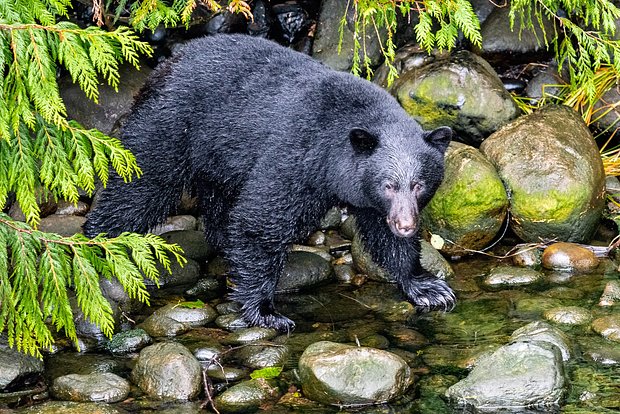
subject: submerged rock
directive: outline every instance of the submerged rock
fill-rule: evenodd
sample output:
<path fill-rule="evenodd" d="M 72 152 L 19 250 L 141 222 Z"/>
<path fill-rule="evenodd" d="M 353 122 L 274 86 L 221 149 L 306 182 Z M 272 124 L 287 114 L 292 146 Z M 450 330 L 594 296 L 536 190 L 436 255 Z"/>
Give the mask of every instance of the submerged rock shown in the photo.
<path fill-rule="evenodd" d="M 500 348 L 492 354 L 479 360 L 468 376 L 449 388 L 446 393 L 447 397 L 458 405 L 469 405 L 481 410 L 521 408 L 533 406 L 540 407 L 553 406 L 558 404 L 565 392 L 565 378 L 562 357 L 557 347 L 544 343 L 515 342 Z"/>
<path fill-rule="evenodd" d="M 410 369 L 404 360 L 398 356 L 389 352 L 370 348 L 352 346 L 330 342 L 322 341 L 308 346 L 299 360 L 299 374 L 304 394 L 309 398 L 326 404 L 341 405 L 375 404 L 388 401 L 402 394 L 408 387 L 410 383 Z"/>
<path fill-rule="evenodd" d="M 525 286 L 534 284 L 542 281 L 544 277 L 542 273 L 532 269 L 509 266 L 500 266 L 491 270 L 487 276 L 483 280 L 484 285 L 490 288 L 499 289 L 504 288 Z"/>
<path fill-rule="evenodd" d="M 549 343 L 557 347 L 560 351 L 564 361 L 568 361 L 571 357 L 570 342 L 565 333 L 545 322 L 539 321 L 535 321 L 516 330 L 512 334 L 510 339 L 514 342 L 523 342 L 536 341 Z"/>
<path fill-rule="evenodd" d="M 424 231 L 441 236 L 446 241 L 441 250 L 448 254 L 464 254 L 466 249 L 478 250 L 488 246 L 501 228 L 507 212 L 508 200 L 504 187 L 493 165 L 475 148 L 453 141 L 445 154 L 445 178 L 431 201 L 422 212 Z"/>
<path fill-rule="evenodd" d="M 137 385 L 147 394 L 152 397 L 182 400 L 189 400 L 197 397 L 202 388 L 202 369 L 200 364 L 191 352 L 181 344 L 169 342 L 161 342 L 143 349 L 140 353 L 132 373 L 132 380 Z"/>
<path fill-rule="evenodd" d="M 605 307 L 614 305 L 620 303 L 620 281 L 617 280 L 607 281 L 604 290 L 599 301 L 599 306 Z"/>
<path fill-rule="evenodd" d="M 452 54 L 446 59 L 441 59 L 403 73 L 394 83 L 390 90 L 407 112 L 411 114 L 425 129 L 433 129 L 442 126 L 450 126 L 456 131 L 461 139 L 473 144 L 479 144 L 490 134 L 517 116 L 519 111 L 512 98 L 493 69 L 486 61 L 470 52 L 462 50 Z"/>
<path fill-rule="evenodd" d="M 274 380 L 270 380 L 259 378 L 242 382 L 233 386 L 216 397 L 215 401 L 215 405 L 218 410 L 223 413 L 250 413 L 258 410 L 260 406 L 269 402 L 275 402 L 280 395 L 279 391 Z"/>
<path fill-rule="evenodd" d="M 528 242 L 555 239 L 562 241 L 583 242 L 589 239 L 597 228 L 604 206 L 605 176 L 600 154 L 588 129 L 579 115 L 569 108 L 562 106 L 548 106 L 531 114 L 519 118 L 487 138 L 480 149 L 494 164 L 510 195 L 511 227 L 518 236 Z"/>
<path fill-rule="evenodd" d="M 592 329 L 603 337 L 611 341 L 620 342 L 620 315 L 615 314 L 603 317 L 597 319 L 592 322 Z"/>
<path fill-rule="evenodd" d="M 562 307 L 548 309 L 543 315 L 545 319 L 558 324 L 573 325 L 581 325 L 586 324 L 592 320 L 592 313 L 588 310 L 584 308 L 575 306 L 564 306 Z"/>
<path fill-rule="evenodd" d="M 83 414 L 87 413 L 100 414 L 125 414 L 126 410 L 119 409 L 104 403 L 84 402 L 49 401 L 39 405 L 29 407 L 21 411 L 21 413 L 28 414 Z"/>
<path fill-rule="evenodd" d="M 129 395 L 130 385 L 128 381 L 112 373 L 94 373 L 87 375 L 72 374 L 56 378 L 52 386 L 51 390 L 54 397 L 62 400 L 66 400 L 82 402 L 103 402 L 110 403 L 124 400 Z"/>

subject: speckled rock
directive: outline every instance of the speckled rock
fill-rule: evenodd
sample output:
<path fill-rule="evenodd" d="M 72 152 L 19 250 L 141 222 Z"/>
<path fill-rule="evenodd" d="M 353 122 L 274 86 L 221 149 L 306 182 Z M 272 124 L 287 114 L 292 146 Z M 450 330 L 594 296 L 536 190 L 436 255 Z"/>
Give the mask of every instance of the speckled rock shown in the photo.
<path fill-rule="evenodd" d="M 114 334 L 110 341 L 105 344 L 104 347 L 107 351 L 115 355 L 122 355 L 138 351 L 148 345 L 152 343 L 152 338 L 142 329 L 134 329 Z"/>
<path fill-rule="evenodd" d="M 478 144 L 487 136 L 517 116 L 519 111 L 516 105 L 492 67 L 481 58 L 470 52 L 462 50 L 451 54 L 445 59 L 438 59 L 433 62 L 403 73 L 394 83 L 390 90 L 404 108 L 426 129 L 433 129 L 440 126 L 450 126 L 458 133 L 459 137 L 469 143 Z"/>
<path fill-rule="evenodd" d="M 575 306 L 564 306 L 557 308 L 552 308 L 545 311 L 543 315 L 545 319 L 546 319 L 553 323 L 569 325 L 581 325 L 589 323 L 592 319 L 592 313 L 588 310 L 584 308 Z"/>
<path fill-rule="evenodd" d="M 86 218 L 81 216 L 52 214 L 42 219 L 41 220 L 38 226 L 38 230 L 45 232 L 58 234 L 62 236 L 68 237 L 78 233 L 82 233 L 82 226 L 85 222 Z"/>
<path fill-rule="evenodd" d="M 561 243 L 555 243 L 549 246 L 543 251 L 542 262 L 543 267 L 555 270 L 573 272 L 586 272 L 594 270 L 599 265 L 599 260 L 591 250 L 573 243 Z"/>
<path fill-rule="evenodd" d="M 204 303 L 201 307 L 186 306 L 182 303 L 170 303 L 155 311 L 156 314 L 169 318 L 192 327 L 196 327 L 203 326 L 215 320 L 218 315 L 218 312 L 208 304 Z"/>
<path fill-rule="evenodd" d="M 256 411 L 263 404 L 270 402 L 275 402 L 280 395 L 280 393 L 274 381 L 260 378 L 242 382 L 231 387 L 216 397 L 215 404 L 218 410 L 223 413 L 248 413 Z"/>
<path fill-rule="evenodd" d="M 599 151 L 590 132 L 579 115 L 568 107 L 551 105 L 517 119 L 496 132 L 484 141 L 479 150 L 493 162 L 510 195 L 510 226 L 519 237 L 528 242 L 537 242 L 556 238 L 561 241 L 584 242 L 592 236 L 599 223 L 604 205 L 605 176 Z"/>
<path fill-rule="evenodd" d="M 620 303 L 620 281 L 616 280 L 611 280 L 606 283 L 604 290 L 599 301 L 599 306 L 607 307 L 608 306 L 612 306 L 616 304 Z"/>
<path fill-rule="evenodd" d="M 612 341 L 620 342 L 620 315 L 616 314 L 595 319 L 592 323 L 591 326 L 593 330 L 605 338 Z"/>
<path fill-rule="evenodd" d="M 544 277 L 542 273 L 532 269 L 509 266 L 498 266 L 490 271 L 488 275 L 484 278 L 483 282 L 485 286 L 494 289 L 525 286 L 534 284 L 542 281 Z"/>
<path fill-rule="evenodd" d="M 493 165 L 476 148 L 456 142 L 452 142 L 445 154 L 445 177 L 432 200 L 425 208 L 422 214 L 425 233 L 440 235 L 446 241 L 441 249 L 445 254 L 464 254 L 466 249 L 477 250 L 487 247 L 501 228 L 507 212 L 508 198 L 503 185 Z"/>
<path fill-rule="evenodd" d="M 202 389 L 202 369 L 200 363 L 189 350 L 180 344 L 169 342 L 161 342 L 143 349 L 140 353 L 132 372 L 132 381 L 151 397 L 181 400 L 188 400 L 196 398 Z"/>
<path fill-rule="evenodd" d="M 359 404 L 374 404 L 388 401 L 404 393 L 410 383 L 410 369 L 404 360 L 398 356 L 389 352 L 366 347 L 356 347 L 325 341 L 315 343 L 306 348 L 299 361 L 299 374 L 304 395 L 313 400 L 328 404 L 340 405 Z"/>
<path fill-rule="evenodd" d="M 512 258 L 513 263 L 517 266 L 534 268 L 535 269 L 539 269 L 542 265 L 542 250 L 537 247 L 525 246 L 518 249 L 515 254 Z"/>
<path fill-rule="evenodd" d="M 87 375 L 72 374 L 56 378 L 53 383 L 51 390 L 54 397 L 61 400 L 65 400 L 81 402 L 103 402 L 110 403 L 124 400 L 129 395 L 130 385 L 128 381 L 112 373 L 94 373 Z"/>
<path fill-rule="evenodd" d="M 551 406 L 558 403 L 566 391 L 566 383 L 561 353 L 556 346 L 545 343 L 516 342 L 500 348 L 492 354 L 479 360 L 467 377 L 449 388 L 446 392 L 446 396 L 460 406 L 468 405 L 480 410 L 520 408 L 528 406 L 535 406 L 540 407 Z"/>

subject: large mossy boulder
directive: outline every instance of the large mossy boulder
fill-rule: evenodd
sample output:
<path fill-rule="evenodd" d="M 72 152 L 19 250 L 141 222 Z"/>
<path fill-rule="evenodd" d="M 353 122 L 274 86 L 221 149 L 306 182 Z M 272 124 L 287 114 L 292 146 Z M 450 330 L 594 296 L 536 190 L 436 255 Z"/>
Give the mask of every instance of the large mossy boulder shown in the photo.
<path fill-rule="evenodd" d="M 605 185 L 605 175 L 600 155 L 590 132 L 578 114 L 569 108 L 562 106 L 549 106 L 529 115 L 519 118 L 492 135 L 481 145 L 480 150 L 493 162 L 510 195 L 510 224 L 515 233 L 526 242 L 554 239 L 573 242 L 586 242 L 593 234 L 597 227 L 604 207 Z"/>
<path fill-rule="evenodd" d="M 465 249 L 477 250 L 486 247 L 500 230 L 505 218 L 508 206 L 508 198 L 503 184 L 494 167 L 476 148 L 453 141 L 448 148 L 445 158 L 446 163 L 445 178 L 434 197 L 423 211 L 424 232 L 438 235 L 449 242 L 443 243 L 442 251 L 449 254 L 462 254 Z"/>
<path fill-rule="evenodd" d="M 413 66 L 410 70 L 404 71 L 389 90 L 406 110 L 410 114 L 426 129 L 432 129 L 442 126 L 450 126 L 467 142 L 478 145 L 484 138 L 517 116 L 519 111 L 516 105 L 491 66 L 481 58 L 468 51 L 459 51 L 443 59 L 438 59 L 420 67 Z"/>

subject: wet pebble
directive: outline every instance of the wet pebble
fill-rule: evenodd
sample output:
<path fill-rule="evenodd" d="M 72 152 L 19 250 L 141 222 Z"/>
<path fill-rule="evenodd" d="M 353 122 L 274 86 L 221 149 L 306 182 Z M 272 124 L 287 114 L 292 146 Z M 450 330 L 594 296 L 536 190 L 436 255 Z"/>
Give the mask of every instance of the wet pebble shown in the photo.
<path fill-rule="evenodd" d="M 517 287 L 531 285 L 540 282 L 544 277 L 542 273 L 532 269 L 509 266 L 502 266 L 492 269 L 488 275 L 484 278 L 483 282 L 486 287 L 496 289 L 511 287 Z"/>
<path fill-rule="evenodd" d="M 202 369 L 199 362 L 190 351 L 181 344 L 170 342 L 162 342 L 142 349 L 132 372 L 132 380 L 137 385 L 147 394 L 152 397 L 182 400 L 188 400 L 197 397 L 202 388 Z"/>
<path fill-rule="evenodd" d="M 261 405 L 271 402 L 275 402 L 279 397 L 280 393 L 275 381 L 261 378 L 257 378 L 237 384 L 228 389 L 216 397 L 215 404 L 219 412 L 226 413 L 247 413 L 257 411 Z"/>
<path fill-rule="evenodd" d="M 222 345 L 212 344 L 214 345 L 204 346 L 197 348 L 193 351 L 194 355 L 198 360 L 202 362 L 206 362 L 215 361 L 220 358 L 225 349 Z"/>
<path fill-rule="evenodd" d="M 595 338 L 594 340 L 590 338 L 585 339 L 581 345 L 583 351 L 583 355 L 600 365 L 605 366 L 620 366 L 620 349 L 617 345 L 602 338 Z"/>
<path fill-rule="evenodd" d="M 174 320 L 192 327 L 196 327 L 203 326 L 215 320 L 218 315 L 218 312 L 208 304 L 204 304 L 199 307 L 187 306 L 182 303 L 178 303 L 174 304 L 168 304 L 154 312 L 160 315 Z"/>
<path fill-rule="evenodd" d="M 296 251 L 289 254 L 288 261 L 278 282 L 276 290 L 280 292 L 295 291 L 307 287 L 316 285 L 328 281 L 333 274 L 331 264 L 318 255 L 312 253 Z"/>
<path fill-rule="evenodd" d="M 176 216 L 172 216 L 167 218 L 166 222 L 155 227 L 151 229 L 150 233 L 158 235 L 168 232 L 173 231 L 192 230 L 196 230 L 197 226 L 197 220 L 194 216 L 188 215 L 180 215 Z"/>
<path fill-rule="evenodd" d="M 340 209 L 341 208 L 333 207 L 328 210 L 328 211 L 320 221 L 319 227 L 324 230 L 331 229 L 335 229 L 339 227 L 341 223 L 342 217 L 342 213 Z"/>
<path fill-rule="evenodd" d="M 325 233 L 321 231 L 317 231 L 309 236 L 307 241 L 309 245 L 313 246 L 317 246 L 324 245 L 325 243 L 326 238 Z"/>
<path fill-rule="evenodd" d="M 537 268 L 541 267 L 542 263 L 542 251 L 538 248 L 527 247 L 523 247 L 518 250 L 515 254 L 512 259 L 513 263 L 517 266 L 524 267 Z"/>
<path fill-rule="evenodd" d="M 161 236 L 166 242 L 178 244 L 183 250 L 183 255 L 188 258 L 201 262 L 213 256 L 215 252 L 213 248 L 207 244 L 203 231 L 193 230 L 176 230 L 163 233 Z"/>
<path fill-rule="evenodd" d="M 82 201 L 79 201 L 75 204 L 65 200 L 60 200 L 57 205 L 57 209 L 55 214 L 60 215 L 69 215 L 84 216 L 89 210 L 90 206 L 86 203 Z"/>
<path fill-rule="evenodd" d="M 243 366 L 255 369 L 259 369 L 269 367 L 281 367 L 285 365 L 290 355 L 290 348 L 286 345 L 273 344 L 271 345 L 257 345 L 245 346 L 236 351 L 234 356 Z"/>
<path fill-rule="evenodd" d="M 333 258 L 331 254 L 323 246 L 319 247 L 300 245 L 294 244 L 291 249 L 292 252 L 305 252 L 314 254 L 320 257 L 328 262 L 331 262 Z"/>
<path fill-rule="evenodd" d="M 241 307 L 237 302 L 229 301 L 228 302 L 224 302 L 217 304 L 215 308 L 220 315 L 226 315 L 235 313 L 239 313 L 241 309 Z"/>
<path fill-rule="evenodd" d="M 142 329 L 134 329 L 114 334 L 110 341 L 105 344 L 104 347 L 107 351 L 115 355 L 122 355 L 138 351 L 148 345 L 152 343 L 152 338 Z"/>
<path fill-rule="evenodd" d="M 511 336 L 511 340 L 514 342 L 521 342 L 534 341 L 547 342 L 556 346 L 561 352 L 563 360 L 566 361 L 570 359 L 571 355 L 569 338 L 563 332 L 547 323 L 540 321 L 535 321 L 524 326 L 514 331 Z"/>
<path fill-rule="evenodd" d="M 165 287 L 185 285 L 194 285 L 199 280 L 201 272 L 200 269 L 200 265 L 194 260 L 190 258 L 186 258 L 187 262 L 182 266 L 175 260 L 172 260 L 170 264 L 170 273 L 160 265 L 158 265 L 159 275 L 159 283 L 160 287 Z M 147 279 L 145 282 L 149 285 L 155 286 L 154 282 Z"/>
<path fill-rule="evenodd" d="M 395 346 L 406 350 L 415 352 L 427 345 L 428 341 L 426 337 L 419 332 L 413 329 L 397 325 L 389 329 L 388 329 L 386 333 L 391 343 Z"/>
<path fill-rule="evenodd" d="M 81 216 L 52 214 L 42 219 L 41 220 L 38 226 L 38 230 L 45 232 L 59 234 L 59 235 L 68 237 L 78 233 L 82 233 L 82 227 L 86 220 L 86 218 Z"/>
<path fill-rule="evenodd" d="M 213 278 L 204 278 L 199 280 L 198 280 L 194 286 L 186 291 L 187 294 L 191 296 L 203 296 L 210 293 L 215 293 L 220 287 L 220 283 L 217 279 Z"/>
<path fill-rule="evenodd" d="M 212 380 L 222 382 L 235 382 L 244 379 L 248 377 L 248 372 L 246 369 L 227 366 L 219 364 L 212 364 L 207 367 L 206 373 Z"/>
<path fill-rule="evenodd" d="M 607 282 L 604 289 L 599 301 L 599 306 L 605 307 L 614 305 L 620 302 L 620 280 L 613 280 Z"/>
<path fill-rule="evenodd" d="M 230 313 L 228 314 L 222 315 L 216 318 L 215 321 L 216 325 L 221 328 L 226 330 L 235 331 L 240 329 L 244 329 L 249 327 L 249 325 L 243 318 L 241 314 L 237 313 Z"/>
<path fill-rule="evenodd" d="M 543 267 L 554 270 L 565 271 L 586 272 L 594 270 L 599 265 L 599 260 L 594 253 L 590 250 L 577 244 L 571 243 L 559 242 L 549 246 L 543 251 L 542 262 Z"/>
<path fill-rule="evenodd" d="M 378 349 L 388 349 L 390 346 L 390 341 L 384 336 L 379 334 L 375 334 L 359 339 L 359 343 L 361 346 Z"/>
<path fill-rule="evenodd" d="M 340 405 L 357 404 L 374 404 L 388 401 L 403 394 L 410 385 L 410 371 L 408 365 L 401 357 L 389 352 L 371 348 L 352 346 L 336 343 L 323 341 L 312 344 L 304 352 L 299 361 L 299 374 L 304 395 L 313 400 L 328 404 Z"/>
<path fill-rule="evenodd" d="M 130 385 L 128 381 L 112 373 L 95 373 L 86 375 L 72 374 L 56 378 L 53 383 L 51 391 L 55 398 L 63 400 L 82 402 L 103 402 L 110 403 L 124 400 L 128 396 L 130 389 Z"/>
<path fill-rule="evenodd" d="M 335 275 L 339 282 L 347 284 L 351 282 L 356 275 L 354 268 L 350 265 L 346 264 L 340 265 L 334 265 L 334 271 Z"/>
<path fill-rule="evenodd" d="M 44 368 L 43 361 L 34 357 L 26 355 L 10 348 L 0 348 L 0 391 L 10 386 L 15 387 L 24 382 L 36 378 L 43 373 Z"/>
<path fill-rule="evenodd" d="M 616 342 L 620 342 L 620 315 L 610 315 L 603 317 L 599 318 L 593 321 L 591 325 L 592 329 L 603 337 Z"/>
<path fill-rule="evenodd" d="M 545 319 L 558 324 L 573 325 L 581 325 L 586 324 L 591 321 L 592 315 L 590 311 L 584 308 L 575 306 L 564 306 L 562 307 L 552 308 L 545 311 L 543 315 Z"/>
<path fill-rule="evenodd" d="M 142 323 L 138 326 L 153 337 L 171 337 L 179 335 L 186 332 L 190 329 L 190 326 L 163 315 L 155 313 L 150 316 Z"/>
<path fill-rule="evenodd" d="M 258 341 L 268 341 L 276 337 L 277 331 L 271 328 L 255 327 L 249 327 L 251 328 L 240 329 L 230 334 L 222 340 L 222 343 L 230 345 L 241 345 L 250 343 Z"/>

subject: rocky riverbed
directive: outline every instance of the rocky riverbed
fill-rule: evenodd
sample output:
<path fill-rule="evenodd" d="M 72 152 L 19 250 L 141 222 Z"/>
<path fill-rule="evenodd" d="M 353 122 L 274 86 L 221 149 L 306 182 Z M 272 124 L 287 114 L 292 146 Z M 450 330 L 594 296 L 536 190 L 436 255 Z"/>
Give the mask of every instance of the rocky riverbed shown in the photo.
<path fill-rule="evenodd" d="M 458 296 L 458 306 L 450 313 L 419 314 L 401 296 L 384 272 L 369 260 L 355 232 L 354 221 L 339 209 L 330 210 L 317 231 L 292 250 L 280 288 L 278 309 L 295 320 L 297 329 L 288 334 L 246 326 L 235 304 L 227 300 L 227 265 L 204 240 L 193 200 L 183 199 L 179 214 L 152 231 L 183 247 L 189 263 L 161 276 L 159 290 L 151 285 L 151 307 L 132 301 L 115 281 L 102 280 L 101 287 L 114 305 L 118 333 L 107 339 L 77 312 L 79 348 L 60 337 L 41 361 L 14 352 L 0 337 L 0 413 L 181 413 L 218 412 L 325 413 L 347 411 L 365 413 L 539 412 L 604 413 L 620 410 L 620 302 L 619 261 L 603 253 L 617 231 L 603 223 L 606 193 L 620 194 L 620 185 L 613 176 L 606 179 L 592 134 L 578 116 L 566 108 L 551 106 L 527 116 L 521 114 L 508 90 L 539 100 L 545 83 L 562 83 L 551 59 L 527 32 L 518 41 L 507 26 L 506 8 L 493 7 L 490 2 L 474 2 L 485 40 L 480 51 L 463 45 L 454 53 L 422 54 L 407 30 L 397 32 L 399 48 L 394 64 L 400 76 L 391 86 L 386 84 L 387 68 L 378 66 L 374 82 L 387 88 L 426 129 L 449 124 L 459 135 L 446 154 L 446 180 L 424 214 L 425 236 L 434 244 L 423 243 L 423 266 L 447 280 Z M 255 19 L 250 25 L 225 12 L 194 22 L 188 36 L 237 31 L 274 38 L 341 70 L 350 70 L 353 57 L 349 26 L 345 24 L 344 53 L 337 55 L 339 21 L 346 12 L 341 0 L 324 0 L 320 11 L 308 2 L 252 2 Z M 71 117 L 113 135 L 150 70 L 145 64 L 140 72 L 124 66 L 118 94 L 103 86 L 99 104 L 89 103 L 67 77 L 61 78 L 61 91 Z M 42 204 L 41 230 L 69 236 L 79 231 L 92 201 L 86 196 L 75 206 L 63 202 Z M 178 32 L 161 28 L 147 36 L 157 50 L 152 65 L 174 50 Z M 368 39 L 366 52 L 375 67 L 381 63 L 379 41 Z M 517 64 L 544 62 L 545 70 L 516 70 Z M 19 206 L 13 204 L 9 214 L 20 219 Z M 596 243 L 600 248 L 554 241 Z M 608 125 L 618 120 L 611 111 Z"/>
<path fill-rule="evenodd" d="M 226 266 L 203 242 L 193 220 L 177 216 L 167 223 L 178 228 L 161 236 L 184 247 L 190 264 L 162 278 L 162 289 L 152 291 L 152 307 L 143 307 L 123 296 L 112 282 L 103 285 L 116 300 L 119 331 L 110 339 L 104 338 L 98 329 L 83 320 L 80 324 L 80 351 L 61 338 L 41 362 L 4 347 L 0 348 L 0 410 L 21 413 L 150 412 L 195 413 L 216 409 L 221 413 L 272 412 L 338 412 L 341 408 L 368 413 L 450 413 L 469 406 L 489 413 L 506 406 L 514 412 L 610 412 L 619 408 L 620 329 L 618 264 L 609 258 L 598 258 L 589 248 L 569 243 L 555 243 L 546 248 L 526 246 L 502 259 L 479 256 L 448 262 L 426 243 L 423 262 L 436 273 L 445 275 L 460 299 L 453 312 L 417 315 L 412 305 L 404 301 L 393 284 L 372 280 L 382 276 L 372 271 L 362 274 L 364 252 L 351 255 L 351 242 L 341 234 L 352 232 L 350 219 L 341 223 L 341 212 L 335 209 L 324 220 L 324 228 L 311 236 L 307 244 L 295 246 L 287 264 L 286 282 L 280 285 L 279 308 L 295 320 L 298 329 L 287 335 L 268 329 L 247 327 L 237 314 L 238 306 L 226 300 Z M 496 246 L 494 254 L 505 254 L 509 246 Z M 73 226 L 70 216 L 56 221 Z"/>

